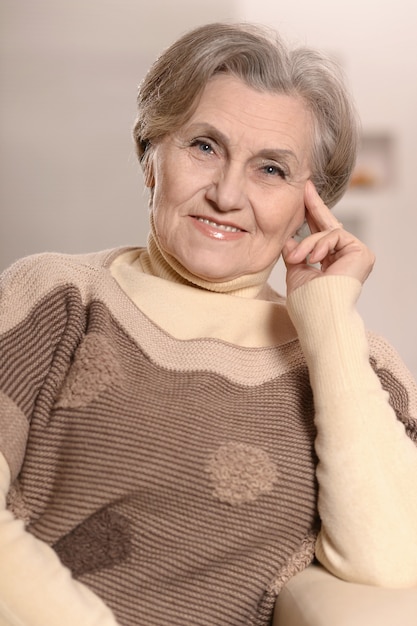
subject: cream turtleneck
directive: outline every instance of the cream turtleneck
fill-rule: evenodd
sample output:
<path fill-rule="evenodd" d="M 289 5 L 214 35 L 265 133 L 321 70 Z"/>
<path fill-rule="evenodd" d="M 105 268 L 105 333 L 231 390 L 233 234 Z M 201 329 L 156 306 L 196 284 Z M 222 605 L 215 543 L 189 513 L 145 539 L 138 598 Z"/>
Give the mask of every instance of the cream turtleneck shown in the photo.
<path fill-rule="evenodd" d="M 202 338 L 218 339 L 244 347 L 263 348 L 285 343 L 296 338 L 296 333 L 285 306 L 285 299 L 274 291 L 267 282 L 272 267 L 255 274 L 245 275 L 229 281 L 214 283 L 195 276 L 161 248 L 151 218 L 151 227 L 147 248 L 130 250 L 117 256 L 112 263 L 110 271 L 122 289 L 141 311 L 160 327 L 175 338 L 183 340 Z"/>
<path fill-rule="evenodd" d="M 267 282 L 272 266 L 258 273 L 244 275 L 229 281 L 215 283 L 193 275 L 173 257 L 164 251 L 158 239 L 151 213 L 147 248 L 131 250 L 118 256 L 113 262 L 110 269 L 113 276 L 130 299 L 155 323 L 171 335 L 179 339 L 212 338 L 223 340 L 244 347 L 267 347 L 284 343 L 296 338 L 296 333 L 285 306 L 285 299 L 274 291 Z"/>

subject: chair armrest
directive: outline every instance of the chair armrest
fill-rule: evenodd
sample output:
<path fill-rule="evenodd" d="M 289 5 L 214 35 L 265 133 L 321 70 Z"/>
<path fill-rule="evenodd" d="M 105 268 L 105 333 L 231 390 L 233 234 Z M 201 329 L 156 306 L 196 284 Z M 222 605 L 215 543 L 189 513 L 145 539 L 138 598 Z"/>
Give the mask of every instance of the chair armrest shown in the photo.
<path fill-rule="evenodd" d="M 417 626 L 417 588 L 409 589 L 389 589 L 345 582 L 335 577 L 319 565 L 312 565 L 291 579 L 279 594 L 275 608 L 273 626 L 391 626 L 395 625 L 408 626 Z"/>

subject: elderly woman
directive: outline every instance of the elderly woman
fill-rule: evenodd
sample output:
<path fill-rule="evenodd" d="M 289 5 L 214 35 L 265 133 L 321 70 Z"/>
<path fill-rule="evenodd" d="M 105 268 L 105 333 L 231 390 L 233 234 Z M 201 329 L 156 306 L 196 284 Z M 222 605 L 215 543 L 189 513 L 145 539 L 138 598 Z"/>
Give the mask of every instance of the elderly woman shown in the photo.
<path fill-rule="evenodd" d="M 315 51 L 289 50 L 264 31 L 247 25 L 211 24 L 186 34 L 160 56 L 139 89 L 139 115 L 133 132 L 150 197 L 150 231 L 147 249 L 127 248 L 80 256 L 47 254 L 21 260 L 3 274 L 1 308 L 1 414 L 0 613 L 4 623 L 36 626 L 214 625 L 269 624 L 276 596 L 287 580 L 315 558 L 342 579 L 398 587 L 417 584 L 417 497 L 409 483 L 417 473 L 417 390 L 394 350 L 383 340 L 366 332 L 354 306 L 375 259 L 365 245 L 344 229 L 329 209 L 345 192 L 355 159 L 357 129 L 349 97 L 332 64 Z M 266 281 L 281 254 L 287 267 L 287 300 L 276 294 Z M 306 220 L 311 233 L 301 241 L 294 236 Z"/>

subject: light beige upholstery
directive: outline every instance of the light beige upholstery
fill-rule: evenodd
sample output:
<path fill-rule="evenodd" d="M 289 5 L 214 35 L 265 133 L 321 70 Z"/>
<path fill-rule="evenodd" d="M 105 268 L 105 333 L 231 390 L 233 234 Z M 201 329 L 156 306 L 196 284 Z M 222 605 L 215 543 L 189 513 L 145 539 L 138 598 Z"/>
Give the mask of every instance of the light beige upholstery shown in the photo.
<path fill-rule="evenodd" d="M 333 576 L 317 565 L 312 565 L 289 581 L 280 594 L 276 605 L 273 626 L 417 626 L 417 589 L 386 589 L 345 582 Z"/>

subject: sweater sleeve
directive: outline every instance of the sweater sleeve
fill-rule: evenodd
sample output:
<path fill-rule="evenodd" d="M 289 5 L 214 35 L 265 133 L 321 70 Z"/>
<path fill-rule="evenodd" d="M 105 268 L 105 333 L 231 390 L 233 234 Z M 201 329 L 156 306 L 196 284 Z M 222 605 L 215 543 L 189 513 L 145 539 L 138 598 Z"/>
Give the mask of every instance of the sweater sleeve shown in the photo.
<path fill-rule="evenodd" d="M 355 305 L 361 289 L 360 283 L 351 277 L 337 276 L 317 279 L 296 290 L 288 299 L 288 310 L 296 328 L 307 363 L 314 397 L 317 434 L 316 451 L 319 459 L 317 473 L 319 488 L 318 504 L 322 525 L 316 546 L 316 556 L 328 570 L 345 580 L 390 587 L 405 587 L 417 585 L 417 491 L 411 487 L 417 477 L 417 448 L 409 434 L 417 431 L 417 392 L 411 377 L 393 350 L 381 370 L 385 377 L 395 378 L 408 400 L 408 413 L 404 415 L 404 402 L 395 403 L 395 398 L 390 398 L 371 364 L 368 338 Z"/>
<path fill-rule="evenodd" d="M 49 285 L 51 267 L 42 267 L 43 261 L 24 260 L 4 273 L 0 281 L 0 623 L 9 626 L 71 626 L 78 624 L 85 626 L 118 626 L 114 616 L 104 602 L 84 585 L 73 579 L 69 570 L 63 566 L 52 548 L 29 533 L 24 526 L 6 507 L 6 496 L 24 461 L 26 445 L 34 412 L 41 419 L 47 419 L 49 408 L 59 387 L 82 332 L 83 309 L 79 294 L 68 284 Z"/>
<path fill-rule="evenodd" d="M 61 564 L 54 550 L 24 530 L 23 522 L 14 518 L 11 512 L 5 509 L 6 495 L 10 485 L 10 470 L 4 457 L 0 454 L 0 624 L 10 626 L 57 626 L 72 626 L 79 624 L 85 626 L 118 626 L 112 613 L 99 598 L 84 585 L 72 579 L 70 571 Z"/>

